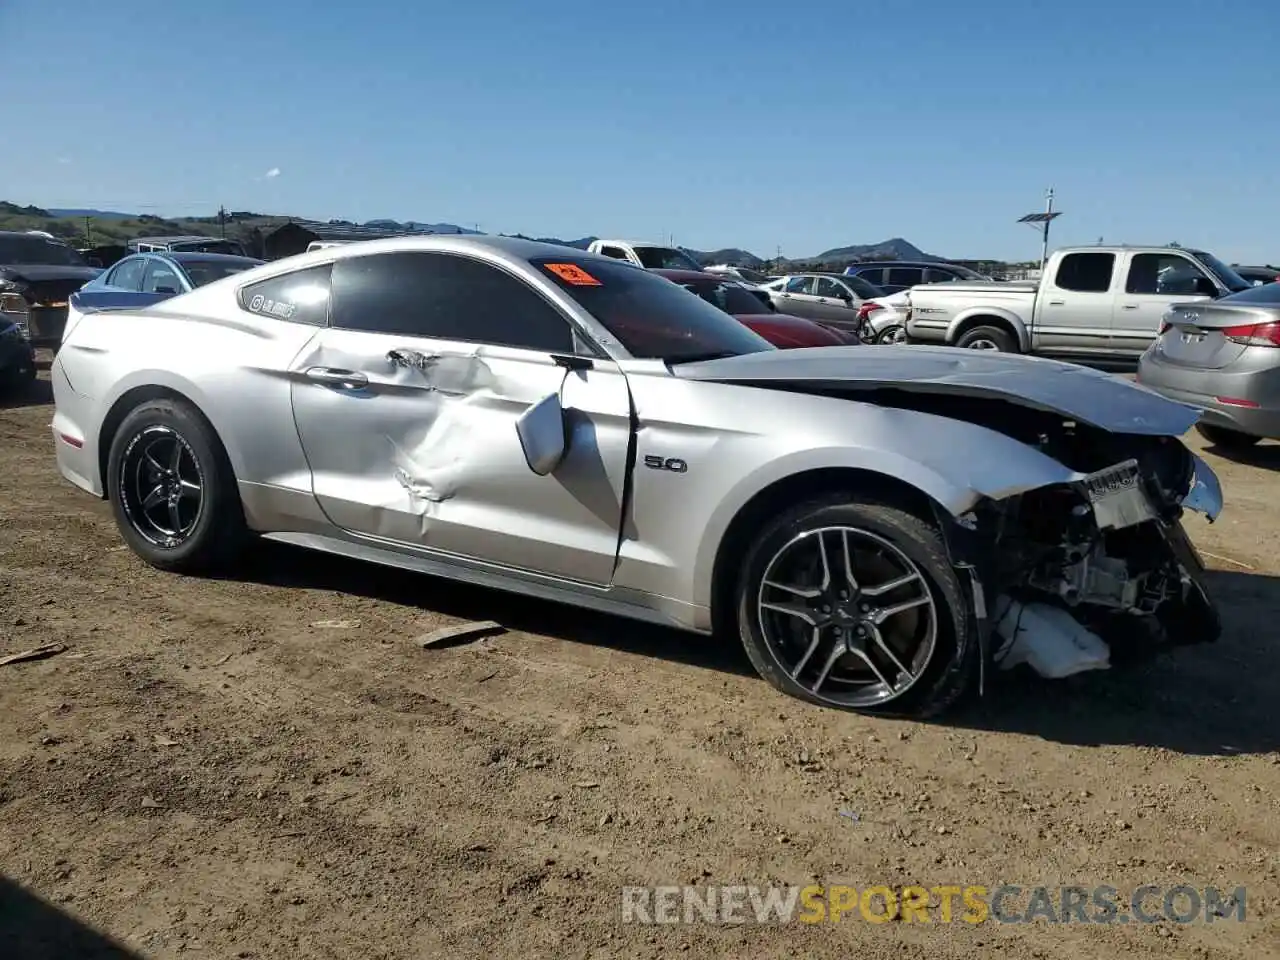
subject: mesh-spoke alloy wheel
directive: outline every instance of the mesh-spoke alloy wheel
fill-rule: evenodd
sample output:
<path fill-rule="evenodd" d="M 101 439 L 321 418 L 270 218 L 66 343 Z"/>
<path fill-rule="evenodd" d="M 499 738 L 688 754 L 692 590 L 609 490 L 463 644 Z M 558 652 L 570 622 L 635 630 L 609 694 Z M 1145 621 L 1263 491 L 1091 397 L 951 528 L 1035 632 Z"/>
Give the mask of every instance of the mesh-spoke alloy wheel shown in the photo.
<path fill-rule="evenodd" d="M 889 540 L 865 529 L 844 525 L 824 527 L 803 532 L 781 547 L 768 562 L 756 598 L 759 627 L 771 656 L 783 671 L 814 698 L 838 706 L 857 709 L 896 701 L 919 680 L 930 664 L 938 634 L 937 608 L 928 583 L 919 566 Z"/>

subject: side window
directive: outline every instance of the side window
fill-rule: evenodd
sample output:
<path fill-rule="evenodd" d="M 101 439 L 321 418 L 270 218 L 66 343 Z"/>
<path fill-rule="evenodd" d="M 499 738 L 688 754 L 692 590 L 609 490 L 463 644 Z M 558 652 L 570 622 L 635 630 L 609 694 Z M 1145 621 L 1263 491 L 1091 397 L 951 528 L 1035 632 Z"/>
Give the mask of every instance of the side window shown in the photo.
<path fill-rule="evenodd" d="M 807 294 L 811 293 L 813 285 L 812 278 L 800 276 L 801 277 L 793 277 L 787 281 L 784 287 L 784 292 L 795 294 Z"/>
<path fill-rule="evenodd" d="M 328 317 L 331 264 L 325 264 L 270 278 L 247 285 L 238 291 L 238 300 L 241 308 L 256 315 L 317 326 L 324 326 Z"/>
<path fill-rule="evenodd" d="M 138 259 L 132 259 L 121 263 L 113 269 L 109 282 L 111 286 L 130 291 L 140 292 L 145 265 L 145 261 Z"/>
<path fill-rule="evenodd" d="M 1077 292 L 1104 293 L 1110 289 L 1115 263 L 1115 254 L 1109 252 L 1103 253 L 1082 252 L 1068 254 L 1060 260 L 1055 279 L 1055 285 L 1060 289 Z"/>
<path fill-rule="evenodd" d="M 830 278 L 823 277 L 816 278 L 815 296 L 837 299 L 849 293 L 845 288 Z"/>
<path fill-rule="evenodd" d="M 1189 259 L 1178 254 L 1163 254 L 1143 253 L 1132 256 L 1125 288 L 1127 294 L 1194 295 L 1215 287 L 1207 274 Z"/>
<path fill-rule="evenodd" d="M 142 293 L 180 293 L 183 289 L 183 285 L 176 273 L 170 265 L 162 261 L 152 260 L 147 265 L 142 286 Z"/>
<path fill-rule="evenodd" d="M 852 275 L 878 286 L 885 283 L 884 275 L 885 271 L 883 267 L 878 267 L 863 269 L 855 267 Z"/>
<path fill-rule="evenodd" d="M 604 256 L 616 259 L 625 260 L 629 259 L 625 251 L 620 248 L 611 246 L 605 246 L 600 249 L 600 254 Z"/>
<path fill-rule="evenodd" d="M 441 253 L 404 252 L 346 258 L 335 265 L 333 279 L 333 326 L 342 328 L 392 334 L 491 344 L 556 353 L 574 353 L 571 323 L 530 286 L 500 269 L 466 257 Z"/>
<path fill-rule="evenodd" d="M 957 276 L 948 271 L 937 268 L 927 268 L 924 272 L 924 283 L 941 283 L 950 282 L 958 279 Z"/>
<path fill-rule="evenodd" d="M 908 287 L 915 286 L 924 282 L 923 275 L 924 271 L 920 268 L 902 267 L 888 269 L 888 285 Z"/>

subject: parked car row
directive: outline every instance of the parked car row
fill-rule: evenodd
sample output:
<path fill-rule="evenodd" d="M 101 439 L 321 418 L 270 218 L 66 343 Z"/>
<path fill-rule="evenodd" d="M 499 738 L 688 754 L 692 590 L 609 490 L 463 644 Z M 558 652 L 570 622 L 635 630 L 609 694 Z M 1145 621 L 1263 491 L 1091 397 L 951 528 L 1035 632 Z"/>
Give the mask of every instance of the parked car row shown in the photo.
<path fill-rule="evenodd" d="M 1222 493 L 1210 468 L 1178 440 L 1200 413 L 1125 380 L 1070 364 L 927 347 L 870 349 L 850 343 L 781 351 L 754 330 L 827 330 L 809 318 L 780 316 L 738 281 L 508 237 L 439 236 L 362 241 L 255 266 L 137 309 L 87 309 L 68 327 L 50 372 L 55 404 L 51 438 L 63 477 L 110 504 L 125 544 L 160 570 L 232 572 L 252 536 L 739 640 L 762 677 L 785 693 L 831 707 L 920 717 L 939 713 L 971 691 L 991 691 L 991 671 L 1021 661 L 1052 677 L 1108 665 L 1111 650 L 1140 657 L 1217 637 L 1218 618 L 1179 518 L 1186 509 L 1217 517 Z M 840 287 L 859 297 L 856 277 L 841 277 Z"/>

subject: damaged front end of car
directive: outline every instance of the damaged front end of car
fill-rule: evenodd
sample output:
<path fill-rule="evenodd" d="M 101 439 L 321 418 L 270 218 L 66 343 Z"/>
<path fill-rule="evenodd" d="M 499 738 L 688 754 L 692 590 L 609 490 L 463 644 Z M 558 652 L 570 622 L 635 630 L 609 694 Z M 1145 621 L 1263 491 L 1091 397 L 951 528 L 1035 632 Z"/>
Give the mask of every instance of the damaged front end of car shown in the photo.
<path fill-rule="evenodd" d="M 1051 679 L 1142 660 L 1173 647 L 1217 640 L 1221 623 L 1203 581 L 1204 564 L 1181 526 L 1184 510 L 1200 512 L 1212 522 L 1222 510 L 1222 490 L 1211 468 L 1175 438 L 1113 434 L 1069 422 L 1053 435 L 1041 435 L 1035 446 L 1073 470 L 1072 480 L 984 501 L 959 518 L 948 518 L 948 540 L 957 566 L 969 571 L 984 648 L 984 675 L 991 666 L 1006 669 L 1022 664 Z"/>

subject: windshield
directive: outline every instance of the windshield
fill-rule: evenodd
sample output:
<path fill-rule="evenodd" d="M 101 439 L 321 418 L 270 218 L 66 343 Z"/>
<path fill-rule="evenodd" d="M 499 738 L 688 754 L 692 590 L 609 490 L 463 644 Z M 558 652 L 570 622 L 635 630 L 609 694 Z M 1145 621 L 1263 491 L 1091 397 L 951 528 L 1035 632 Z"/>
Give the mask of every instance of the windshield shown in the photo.
<path fill-rule="evenodd" d="M 701 265 L 684 251 L 673 248 L 645 246 L 635 246 L 633 249 L 644 267 L 650 269 L 685 269 L 701 271 Z"/>
<path fill-rule="evenodd" d="M 182 265 L 193 287 L 199 287 L 223 278 L 237 274 L 260 264 L 263 261 L 249 260 L 240 261 L 185 261 Z"/>
<path fill-rule="evenodd" d="M 1212 272 L 1222 284 L 1232 292 L 1239 292 L 1251 288 L 1252 284 L 1242 278 L 1230 267 L 1223 263 L 1215 257 L 1203 251 L 1188 250 L 1194 256 Z"/>
<path fill-rule="evenodd" d="M 858 298 L 863 300 L 879 298 L 885 296 L 884 290 L 872 283 L 854 275 L 843 275 L 838 278 L 856 294 Z"/>
<path fill-rule="evenodd" d="M 747 315 L 762 314 L 771 312 L 763 300 L 745 287 L 735 282 L 709 281 L 679 282 L 700 297 L 730 315 Z"/>
<path fill-rule="evenodd" d="M 37 265 L 88 266 L 87 262 L 76 250 L 65 244 L 36 236 L 20 236 L 9 235 L 0 237 L 0 263 L 12 265 Z"/>
<path fill-rule="evenodd" d="M 679 362 L 768 351 L 775 347 L 711 303 L 670 280 L 626 263 L 592 258 L 552 257 L 530 261 L 545 272 L 560 288 L 601 323 L 626 351 L 636 358 Z"/>

